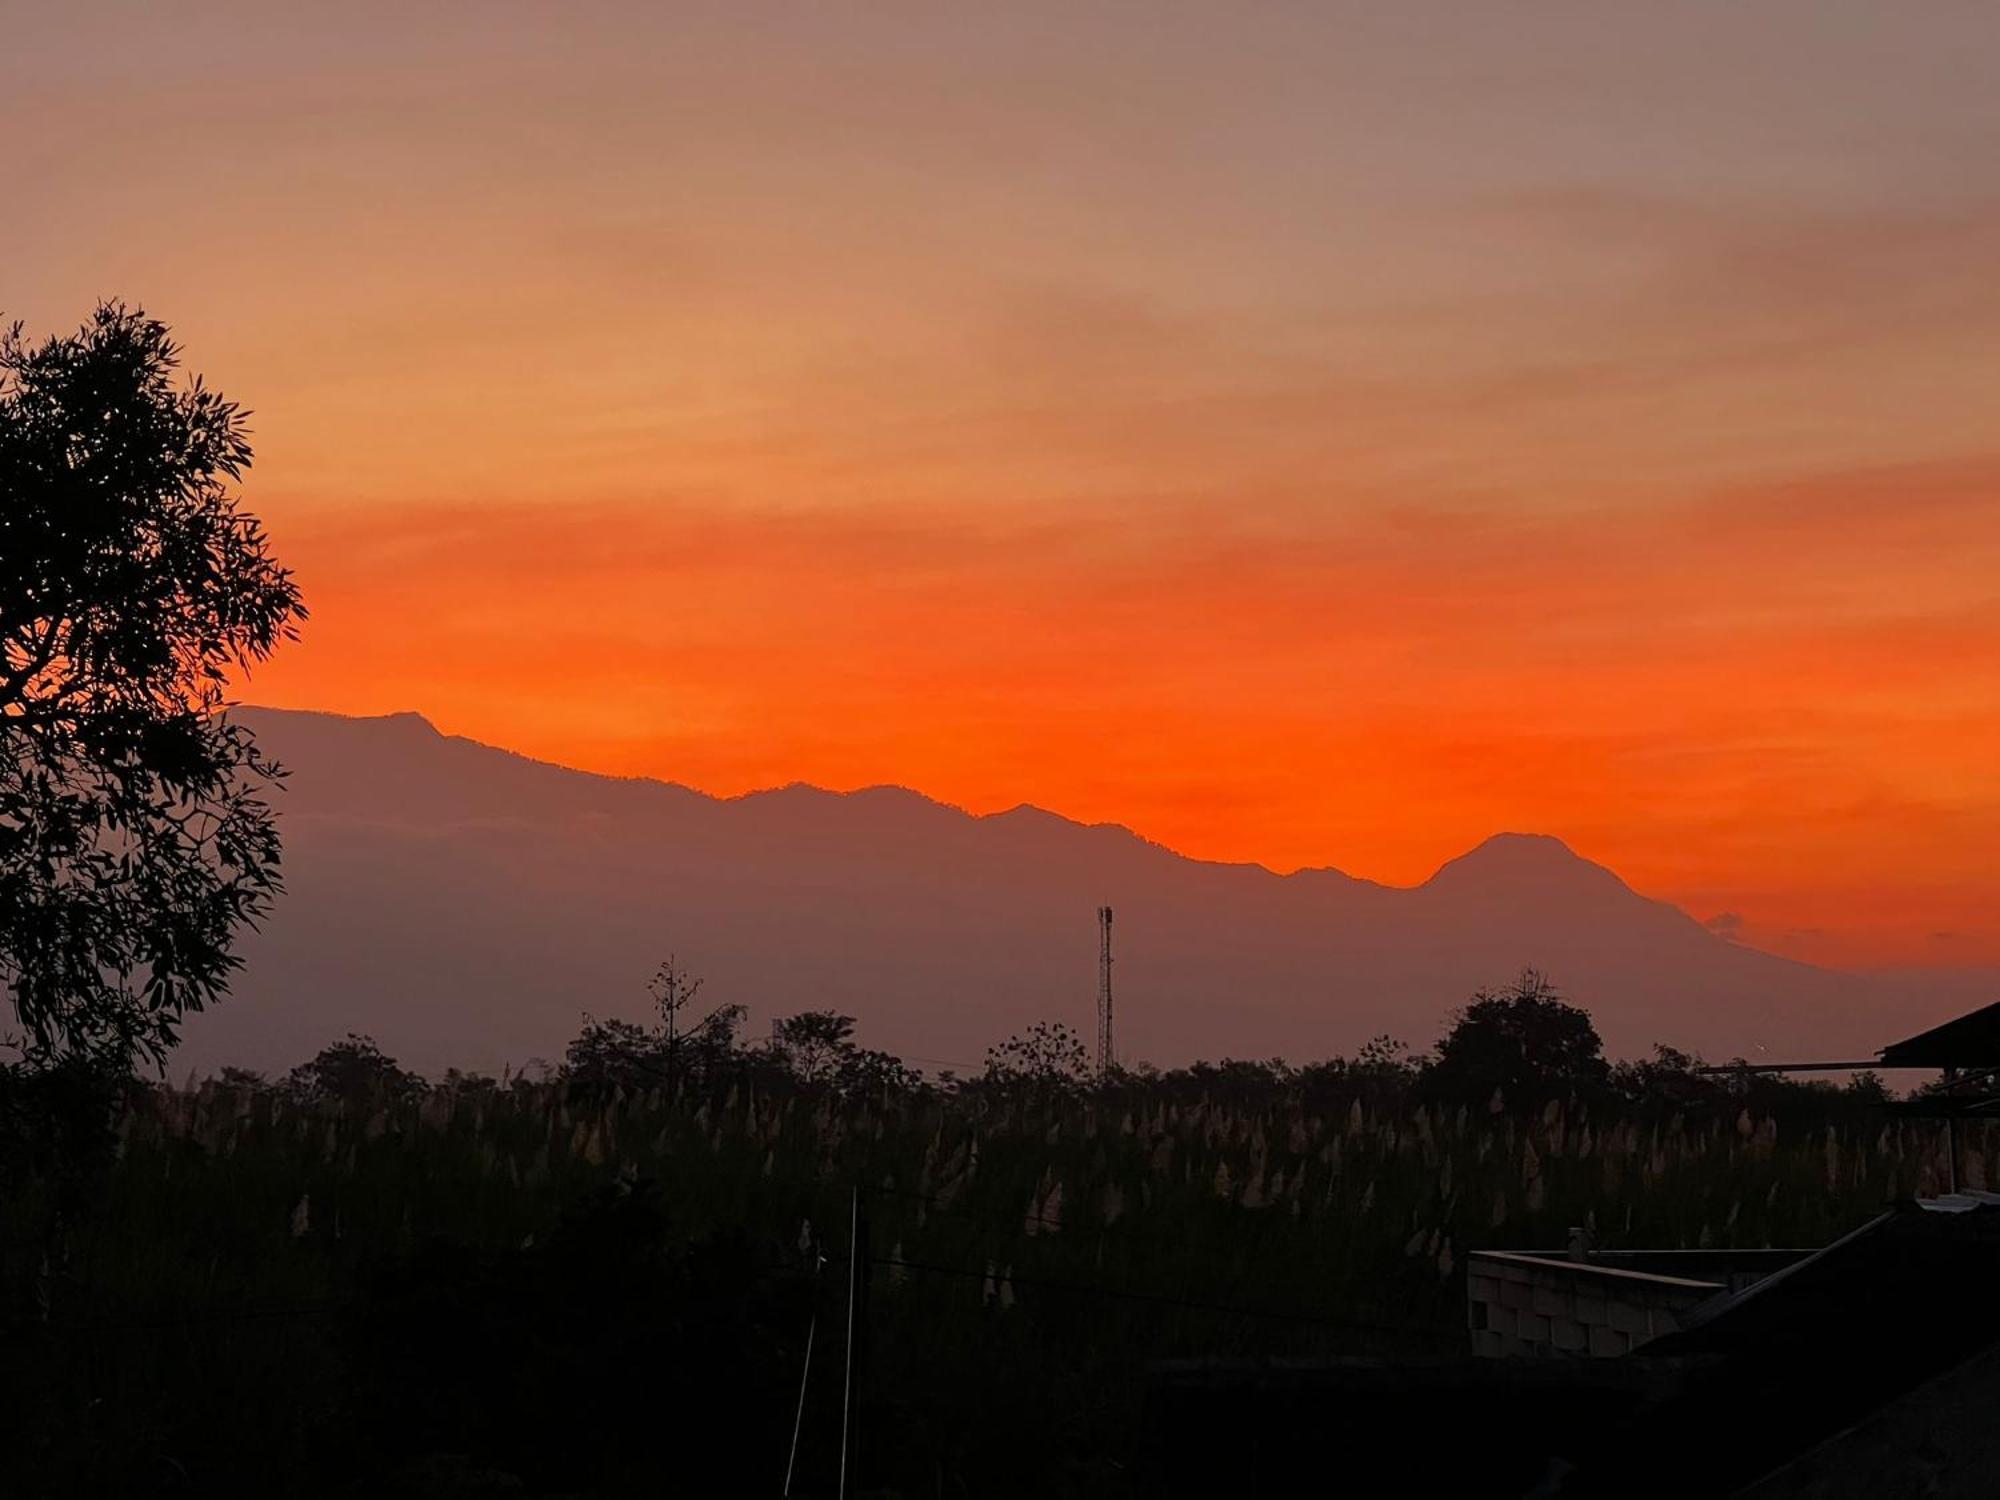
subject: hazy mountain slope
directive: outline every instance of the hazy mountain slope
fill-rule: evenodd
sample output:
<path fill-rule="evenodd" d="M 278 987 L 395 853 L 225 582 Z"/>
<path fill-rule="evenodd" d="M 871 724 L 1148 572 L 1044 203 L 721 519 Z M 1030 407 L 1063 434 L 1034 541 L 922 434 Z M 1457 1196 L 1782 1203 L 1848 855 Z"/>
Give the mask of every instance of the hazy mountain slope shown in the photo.
<path fill-rule="evenodd" d="M 1083 826 L 1031 807 L 979 818 L 894 788 L 836 794 L 799 786 L 723 801 L 668 783 L 593 777 L 437 733 L 415 714 L 372 719 L 248 709 L 241 715 L 294 774 L 282 799 L 289 891 L 266 930 L 246 942 L 247 966 L 229 1003 L 190 1027 L 184 1062 L 283 1067 L 348 1029 L 370 1031 L 403 1059 L 432 1070 L 558 1056 L 582 1012 L 638 1014 L 652 964 L 671 948 L 709 981 L 703 996 L 749 1003 L 760 1030 L 772 1015 L 829 1006 L 860 1016 L 865 1040 L 916 1057 L 977 1065 L 987 1045 L 1037 1018 L 1063 1018 L 1088 1035 L 1094 1020 L 1096 905 L 1115 905 L 1120 1053 L 1167 1064 L 1202 1055 L 1320 1057 L 1385 1031 L 1426 1046 L 1469 993 L 1533 963 L 1594 1011 L 1614 1052 L 1639 1053 L 1657 1039 L 1711 1054 L 1864 1052 L 1945 1012 L 1936 1005 L 1892 1003 L 1874 984 L 1734 946 L 1548 838 L 1500 834 L 1406 891 L 1319 869 L 1281 877 L 1259 867 L 1190 861 L 1115 826 Z"/>

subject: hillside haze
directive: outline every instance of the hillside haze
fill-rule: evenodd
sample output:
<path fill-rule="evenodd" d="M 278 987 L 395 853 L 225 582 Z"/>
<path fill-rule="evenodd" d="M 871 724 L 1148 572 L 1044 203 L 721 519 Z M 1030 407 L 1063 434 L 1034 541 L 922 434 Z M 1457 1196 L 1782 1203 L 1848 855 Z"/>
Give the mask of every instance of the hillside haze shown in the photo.
<path fill-rule="evenodd" d="M 1385 1032 L 1425 1048 L 1469 995 L 1535 965 L 1592 1012 L 1614 1055 L 1640 1055 L 1658 1040 L 1713 1056 L 1859 1056 L 1950 1011 L 1950 1003 L 1764 954 L 1730 942 L 1546 836 L 1500 833 L 1406 890 L 1322 869 L 1280 876 L 1260 867 L 1193 861 L 1114 825 L 1085 826 L 1030 806 L 979 817 L 894 787 L 835 793 L 800 785 L 723 800 L 663 781 L 609 778 L 560 768 L 439 732 L 415 713 L 372 718 L 247 708 L 238 715 L 292 774 L 280 799 L 288 890 L 265 929 L 244 941 L 245 968 L 226 1003 L 189 1025 L 181 1063 L 285 1068 L 349 1029 L 373 1033 L 390 1052 L 427 1071 L 558 1058 L 583 1014 L 641 1016 L 646 978 L 669 950 L 708 981 L 701 1000 L 747 1003 L 755 1036 L 777 1015 L 828 1007 L 858 1016 L 863 1041 L 927 1063 L 977 1067 L 987 1046 L 1037 1019 L 1063 1019 L 1088 1037 L 1094 1025 L 1098 904 L 1116 908 L 1119 1055 L 1169 1066 L 1200 1056 L 1323 1058 Z"/>

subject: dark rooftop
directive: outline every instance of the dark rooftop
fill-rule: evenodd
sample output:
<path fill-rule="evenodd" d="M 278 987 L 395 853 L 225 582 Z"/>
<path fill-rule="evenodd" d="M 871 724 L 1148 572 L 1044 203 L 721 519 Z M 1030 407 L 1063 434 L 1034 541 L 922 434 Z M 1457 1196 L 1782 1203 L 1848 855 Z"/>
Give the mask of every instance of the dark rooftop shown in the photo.
<path fill-rule="evenodd" d="M 2000 1067 L 2000 1001 L 1880 1049 L 1880 1062 L 1884 1067 L 1963 1068 Z"/>

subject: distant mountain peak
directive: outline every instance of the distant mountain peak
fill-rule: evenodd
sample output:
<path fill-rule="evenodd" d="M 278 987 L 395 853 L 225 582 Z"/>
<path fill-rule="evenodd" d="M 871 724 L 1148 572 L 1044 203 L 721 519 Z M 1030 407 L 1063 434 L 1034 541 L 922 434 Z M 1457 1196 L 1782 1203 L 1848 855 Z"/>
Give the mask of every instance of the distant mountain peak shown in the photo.
<path fill-rule="evenodd" d="M 1489 837 L 1473 849 L 1441 866 L 1423 888 L 1457 891 L 1485 890 L 1545 892 L 1551 890 L 1630 890 L 1611 869 L 1580 856 L 1561 839 L 1551 835 L 1502 831 Z"/>

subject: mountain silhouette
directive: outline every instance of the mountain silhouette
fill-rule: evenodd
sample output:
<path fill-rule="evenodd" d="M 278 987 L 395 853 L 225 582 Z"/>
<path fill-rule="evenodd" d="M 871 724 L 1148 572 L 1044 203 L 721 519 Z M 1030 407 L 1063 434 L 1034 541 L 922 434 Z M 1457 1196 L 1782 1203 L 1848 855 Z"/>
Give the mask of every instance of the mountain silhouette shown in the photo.
<path fill-rule="evenodd" d="M 370 1032 L 403 1061 L 430 1071 L 557 1058 L 583 1014 L 642 1016 L 645 979 L 670 950 L 708 982 L 702 998 L 748 1004 L 755 1035 L 775 1016 L 828 1007 L 858 1016 L 862 1041 L 927 1063 L 978 1067 L 986 1047 L 1039 1018 L 1094 1030 L 1098 905 L 1116 908 L 1119 1055 L 1169 1066 L 1200 1056 L 1323 1058 L 1385 1032 L 1426 1048 L 1473 992 L 1536 966 L 1594 1015 L 1613 1055 L 1644 1055 L 1655 1041 L 1725 1057 L 1858 1056 L 1949 1013 L 1951 1001 L 1768 955 L 1725 939 L 1545 835 L 1499 833 L 1408 889 L 1317 868 L 1282 876 L 1255 865 L 1194 861 L 1115 825 L 1083 825 L 1028 805 L 980 817 L 892 786 L 837 793 L 801 785 L 721 799 L 673 783 L 585 774 L 438 732 L 416 713 L 366 718 L 252 708 L 237 714 L 292 774 L 280 801 L 288 890 L 264 929 L 248 938 L 233 996 L 187 1028 L 184 1062 L 283 1068 L 349 1030 Z"/>

